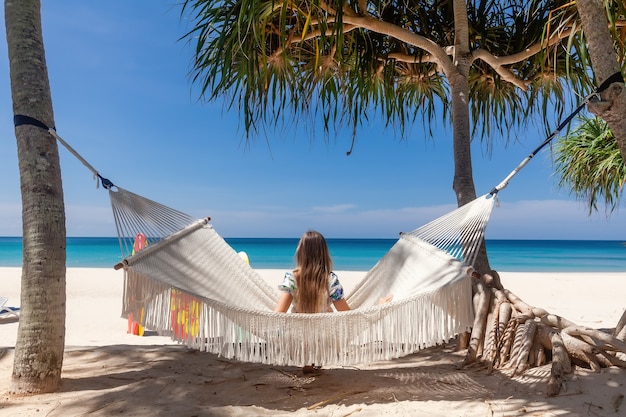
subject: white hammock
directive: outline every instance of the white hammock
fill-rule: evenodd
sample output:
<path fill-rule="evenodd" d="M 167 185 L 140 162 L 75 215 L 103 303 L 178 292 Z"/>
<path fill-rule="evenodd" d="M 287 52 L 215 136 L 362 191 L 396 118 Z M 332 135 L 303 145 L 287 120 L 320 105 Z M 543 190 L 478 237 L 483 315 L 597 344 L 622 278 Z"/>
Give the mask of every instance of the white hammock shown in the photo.
<path fill-rule="evenodd" d="M 117 267 L 123 267 L 125 272 L 123 316 L 142 320 L 141 324 L 194 348 L 243 361 L 280 365 L 348 365 L 397 358 L 448 340 L 471 326 L 473 322 L 471 283 L 466 270 L 474 262 L 493 204 L 493 195 L 486 195 L 412 232 L 403 234 L 386 255 L 370 270 L 347 298 L 352 311 L 314 314 L 273 313 L 279 296 L 277 285 L 270 285 L 235 252 L 214 230 L 207 219 L 198 221 L 187 215 L 117 187 L 109 190 L 124 260 Z M 139 233 L 144 233 L 150 245 L 132 255 L 133 238 Z M 393 302 L 377 305 L 377 299 L 393 293 Z"/>
<path fill-rule="evenodd" d="M 473 313 L 470 280 L 466 271 L 476 259 L 496 196 L 521 169 L 566 126 L 594 94 L 591 94 L 554 132 L 489 193 L 401 237 L 385 256 L 371 269 L 347 300 L 353 310 L 339 313 L 305 314 L 273 313 L 278 297 L 278 289 L 269 285 L 235 253 L 233 249 L 212 229 L 207 220 L 197 221 L 185 214 L 117 187 L 101 175 L 51 128 L 28 115 L 14 115 L 15 126 L 29 124 L 46 129 L 96 176 L 109 191 L 124 261 L 116 266 L 125 270 L 124 317 L 139 318 L 144 325 L 190 346 L 239 360 L 282 365 L 345 365 L 396 358 L 449 339 L 472 325 Z M 134 239 L 140 232 L 147 237 L 148 246 L 133 254 Z M 615 81 L 623 82 L 622 73 L 618 72 L 604 81 L 597 91 L 602 91 Z M 393 293 L 394 301 L 381 305 L 374 305 L 379 298 Z"/>

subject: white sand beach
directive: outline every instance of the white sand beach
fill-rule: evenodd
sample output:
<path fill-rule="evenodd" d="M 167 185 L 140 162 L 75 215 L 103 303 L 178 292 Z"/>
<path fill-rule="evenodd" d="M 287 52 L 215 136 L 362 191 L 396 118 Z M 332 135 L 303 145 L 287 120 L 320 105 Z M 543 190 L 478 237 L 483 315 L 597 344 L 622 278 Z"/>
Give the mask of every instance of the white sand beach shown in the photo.
<path fill-rule="evenodd" d="M 550 398 L 545 395 L 545 384 L 550 370 L 549 366 L 534 368 L 522 376 L 511 378 L 505 370 L 491 373 L 477 366 L 460 369 L 464 352 L 455 352 L 453 344 L 431 348 L 397 360 L 347 368 L 327 369 L 313 376 L 303 375 L 299 368 L 242 363 L 187 349 L 167 338 L 149 332 L 143 337 L 127 334 L 127 321 L 121 318 L 123 273 L 112 269 L 70 268 L 67 272 L 67 297 L 66 346 L 62 389 L 58 393 L 20 398 L 9 397 L 7 391 L 11 375 L 18 322 L 9 318 L 0 320 L 0 416 L 274 416 L 459 416 L 626 416 L 626 403 L 620 403 L 626 394 L 626 372 L 618 368 L 608 368 L 596 373 L 578 367 L 568 378 L 560 396 Z M 626 305 L 626 273 L 500 273 L 503 285 L 531 305 L 538 306 L 581 325 L 596 328 L 614 328 Z M 19 307 L 21 268 L 0 268 L 0 296 L 8 297 L 7 305 Z M 348 293 L 365 273 L 361 272 L 337 271 Z M 284 271 L 260 270 L 267 281 L 279 283 Z"/>

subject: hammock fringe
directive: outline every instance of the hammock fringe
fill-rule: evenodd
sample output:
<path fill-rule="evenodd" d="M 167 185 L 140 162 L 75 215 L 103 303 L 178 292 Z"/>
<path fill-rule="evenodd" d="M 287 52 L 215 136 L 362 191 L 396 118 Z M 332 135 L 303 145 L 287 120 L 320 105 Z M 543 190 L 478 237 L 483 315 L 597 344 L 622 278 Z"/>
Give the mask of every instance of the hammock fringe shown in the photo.
<path fill-rule="evenodd" d="M 308 364 L 344 366 L 390 360 L 411 354 L 421 349 L 448 341 L 469 328 L 473 321 L 473 310 L 471 298 L 471 280 L 459 279 L 435 290 L 385 305 L 342 312 L 318 314 L 289 314 L 233 308 L 222 303 L 176 289 L 148 278 L 130 269 L 125 269 L 125 287 L 123 317 L 143 317 L 142 324 L 191 348 L 242 361 L 278 365 L 301 366 Z"/>
<path fill-rule="evenodd" d="M 143 326 L 193 348 L 241 361 L 280 365 L 352 365 L 398 358 L 446 341 L 469 329 L 473 323 L 473 308 L 471 282 L 468 272 L 481 243 L 494 200 L 491 196 L 483 196 L 411 232 L 403 234 L 383 258 L 370 270 L 347 298 L 351 311 L 317 314 L 273 313 L 280 295 L 276 286 L 271 285 L 244 261 L 207 222 L 199 222 L 184 214 L 119 188 L 110 191 L 122 251 L 130 255 L 120 264 L 125 270 L 123 317 L 139 318 Z M 378 299 L 390 294 L 394 296 L 393 302 L 377 305 Z M 146 244 L 139 249 L 135 236 Z"/>

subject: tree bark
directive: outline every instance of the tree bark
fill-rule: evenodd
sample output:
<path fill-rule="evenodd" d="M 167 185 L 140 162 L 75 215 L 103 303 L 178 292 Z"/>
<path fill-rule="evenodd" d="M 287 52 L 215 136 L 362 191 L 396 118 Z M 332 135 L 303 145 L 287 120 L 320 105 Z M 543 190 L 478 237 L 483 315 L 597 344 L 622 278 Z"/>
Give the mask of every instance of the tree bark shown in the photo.
<path fill-rule="evenodd" d="M 469 48 L 469 34 L 466 4 L 464 0 L 454 0 L 455 38 L 454 53 L 452 58 L 455 69 L 454 73 L 446 75 L 449 81 L 451 88 L 453 134 L 453 146 L 455 170 L 453 188 L 456 194 L 458 205 L 462 206 L 474 200 L 476 196 L 472 170 L 469 103 L 469 84 L 468 80 L 471 61 L 471 56 Z"/>
<path fill-rule="evenodd" d="M 18 395 L 54 392 L 60 387 L 65 335 L 65 321 L 66 301 L 65 284 L 66 238 L 63 196 L 58 149 L 55 139 L 44 129 L 30 125 L 15 127 L 19 165 L 22 199 L 23 239 L 23 263 L 21 287 L 21 307 L 10 392 Z M 5 0 L 5 19 L 10 67 L 11 87 L 14 113 L 32 117 L 50 126 L 54 126 L 54 122 L 41 25 L 40 0 Z"/>
<path fill-rule="evenodd" d="M 469 82 L 469 75 L 472 62 L 469 40 L 469 26 L 467 12 L 467 3 L 463 0 L 454 0 L 454 16 L 455 36 L 454 53 L 452 57 L 454 70 L 452 71 L 443 68 L 451 88 L 451 105 L 453 132 L 454 173 L 453 188 L 456 194 L 457 204 L 460 207 L 476 199 L 476 194 L 473 176 L 471 149 L 469 98 L 470 93 Z M 475 270 L 485 272 L 490 270 L 485 242 L 483 240 L 474 264 Z"/>
<path fill-rule="evenodd" d="M 593 69 L 598 86 L 612 75 L 621 71 L 617 55 L 609 29 L 609 25 L 603 0 L 577 0 L 576 3 L 592 63 Z M 600 94 L 601 100 L 589 103 L 588 107 L 591 112 L 606 121 L 618 142 L 622 158 L 626 161 L 626 117 L 626 93 L 624 93 L 624 81 L 618 83 L 614 83 L 606 90 Z"/>

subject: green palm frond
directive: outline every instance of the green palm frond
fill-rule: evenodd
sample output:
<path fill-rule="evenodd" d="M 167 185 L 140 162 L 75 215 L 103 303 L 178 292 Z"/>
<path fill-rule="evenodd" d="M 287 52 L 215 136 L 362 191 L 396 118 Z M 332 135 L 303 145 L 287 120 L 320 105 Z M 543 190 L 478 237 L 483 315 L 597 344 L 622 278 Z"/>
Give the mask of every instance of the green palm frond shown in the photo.
<path fill-rule="evenodd" d="M 347 126 L 354 130 L 373 115 L 381 116 L 385 125 L 397 127 L 404 138 L 406 128 L 421 118 L 428 130 L 432 120 L 447 122 L 450 110 L 449 81 L 440 66 L 430 60 L 427 52 L 386 33 L 343 25 L 345 14 L 365 12 L 371 17 L 431 41 L 444 50 L 455 46 L 453 0 L 368 0 L 363 4 L 356 0 L 323 2 L 316 0 L 184 0 L 183 13 L 196 26 L 183 38 L 196 44 L 196 57 L 192 72 L 193 83 L 200 85 L 202 98 L 211 100 L 221 97 L 226 99 L 227 106 L 240 112 L 248 134 L 268 125 L 276 126 L 287 117 L 305 123 L 314 118 L 322 120 L 326 132 L 335 127 Z M 485 62 L 475 61 L 470 70 L 469 81 L 470 89 L 469 104 L 472 114 L 474 136 L 489 139 L 494 131 L 504 136 L 515 128 L 521 128 L 537 114 L 541 115 L 547 132 L 555 110 L 558 117 L 576 96 L 566 92 L 587 90 L 592 84 L 587 69 L 588 59 L 583 40 L 574 28 L 577 20 L 575 5 L 568 0 L 467 0 L 471 50 L 482 49 L 499 58 L 522 52 L 558 33 L 572 33 L 528 58 L 507 66 L 508 71 L 529 86 L 526 92 L 505 80 Z"/>
<path fill-rule="evenodd" d="M 556 173 L 560 178 L 558 186 L 569 189 L 579 199 L 588 201 L 589 213 L 597 210 L 599 202 L 603 202 L 609 212 L 614 211 L 619 205 L 626 180 L 626 167 L 615 138 L 605 122 L 598 118 L 584 118 L 582 124 L 557 142 L 555 158 Z"/>
<path fill-rule="evenodd" d="M 553 42 L 548 42 L 551 36 L 562 33 L 569 27 L 576 16 L 575 5 L 561 0 L 548 1 L 542 0 L 498 2 L 485 0 L 473 3 L 481 5 L 479 9 L 469 10 L 475 32 L 473 40 L 476 48 L 482 48 L 499 57 L 516 54 L 543 43 L 545 47 L 532 56 L 506 67 L 527 85 L 526 92 L 502 79 L 494 69 L 483 63 L 475 63 L 470 76 L 472 116 L 475 122 L 474 129 L 482 138 L 490 138 L 492 129 L 506 138 L 517 129 L 525 129 L 527 124 L 538 120 L 532 115 L 540 115 L 547 135 L 551 130 L 550 125 L 555 118 L 560 119 L 564 111 L 576 106 L 578 102 L 576 95 L 568 92 L 583 90 L 585 85 L 591 85 L 587 71 L 586 60 L 576 60 L 571 57 L 581 41 L 578 31 L 573 31 L 569 36 Z M 562 11 L 555 14 L 555 10 Z"/>
<path fill-rule="evenodd" d="M 421 114 L 423 118 L 431 118 L 438 110 L 447 118 L 448 99 L 444 80 L 429 63 L 406 63 L 387 58 L 389 54 L 405 49 L 401 43 L 388 36 L 365 30 L 347 30 L 340 25 L 343 15 L 342 2 L 323 4 L 318 1 L 230 0 L 223 1 L 201 0 L 185 2 L 183 9 L 195 23 L 195 28 L 183 38 L 196 42 L 196 56 L 192 78 L 201 88 L 201 95 L 210 100 L 221 96 L 227 99 L 227 106 L 242 113 L 247 133 L 259 129 L 262 123 L 277 124 L 285 113 L 304 119 L 314 113 L 320 114 L 327 132 L 333 124 L 350 126 L 354 130 L 374 112 L 382 114 L 386 124 L 400 126 L 401 132 Z M 409 9 L 406 3 L 374 3 L 382 16 L 407 22 L 403 14 Z M 427 15 L 431 21 L 440 22 L 446 17 L 432 4 Z M 326 13 L 324 7 L 332 7 L 336 14 Z M 415 8 L 423 14 L 425 9 Z"/>
<path fill-rule="evenodd" d="M 605 1 L 605 5 L 609 22 L 609 27 L 612 34 L 612 37 L 615 42 L 615 46 L 618 53 L 618 57 L 620 57 L 620 63 L 623 67 L 626 63 L 624 61 L 626 58 L 626 3 L 622 0 L 611 0 Z"/>

